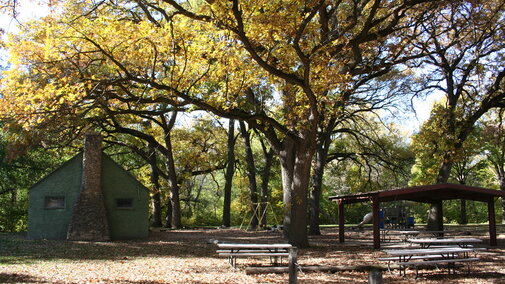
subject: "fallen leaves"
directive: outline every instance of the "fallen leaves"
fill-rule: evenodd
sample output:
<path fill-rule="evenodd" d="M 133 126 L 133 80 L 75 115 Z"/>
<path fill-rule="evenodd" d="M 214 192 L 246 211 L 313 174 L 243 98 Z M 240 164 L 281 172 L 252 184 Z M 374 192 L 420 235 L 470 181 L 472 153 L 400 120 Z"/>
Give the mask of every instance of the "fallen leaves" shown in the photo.
<path fill-rule="evenodd" d="M 243 267 L 253 265 L 264 266 L 269 264 L 268 259 L 238 259 L 238 269 L 232 269 L 225 258 L 217 256 L 215 244 L 208 243 L 209 239 L 232 242 L 283 242 L 280 233 L 264 232 L 249 232 L 232 229 L 212 230 L 182 230 L 162 232 L 153 232 L 148 240 L 100 243 L 86 242 L 51 241 L 43 240 L 38 241 L 26 240 L 18 236 L 0 233 L 0 282 L 53 283 L 287 283 L 288 274 L 245 275 Z M 350 233 L 345 244 L 339 244 L 335 229 L 323 229 L 323 236 L 311 236 L 311 247 L 307 249 L 299 249 L 298 261 L 300 265 L 327 265 L 334 266 L 379 264 L 376 259 L 384 254 L 371 248 L 371 232 Z M 505 247 L 501 238 L 500 246 L 480 254 L 482 261 L 472 268 L 472 273 L 468 276 L 464 274 L 447 275 L 446 270 L 421 270 L 421 276 L 415 282 L 420 283 L 479 283 L 500 282 L 505 275 Z M 332 273 L 298 272 L 299 283 L 345 283 L 366 282 L 368 278 L 367 272 L 346 271 L 333 274 Z M 385 282 L 404 283 L 411 283 L 415 275 L 415 271 L 407 271 L 407 277 L 400 277 L 396 272 L 383 274 Z M 499 226 L 499 232 L 505 229 Z M 485 238 L 485 229 L 481 234 Z"/>

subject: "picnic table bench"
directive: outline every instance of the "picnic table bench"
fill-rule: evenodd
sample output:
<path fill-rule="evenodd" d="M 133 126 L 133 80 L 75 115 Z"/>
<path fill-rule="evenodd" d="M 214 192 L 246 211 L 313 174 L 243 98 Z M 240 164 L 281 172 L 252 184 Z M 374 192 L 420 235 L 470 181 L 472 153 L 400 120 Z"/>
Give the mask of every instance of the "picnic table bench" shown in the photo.
<path fill-rule="evenodd" d="M 455 273 L 455 263 L 467 263 L 467 273 L 470 272 L 469 262 L 477 261 L 480 259 L 476 257 L 469 257 L 469 252 L 475 252 L 476 250 L 472 248 L 450 247 L 440 247 L 438 248 L 420 248 L 410 249 L 388 250 L 383 251 L 392 257 L 379 258 L 380 261 L 388 261 L 388 270 L 390 270 L 390 262 L 396 261 L 400 269 L 400 274 L 406 275 L 406 268 L 412 266 L 416 268 L 416 279 L 418 275 L 418 267 L 422 265 L 429 265 L 448 264 L 448 271 Z"/>
<path fill-rule="evenodd" d="M 392 236 L 400 236 L 402 241 L 405 242 L 410 238 L 415 238 L 419 235 L 427 234 L 432 235 L 435 237 L 440 237 L 444 235 L 445 234 L 449 233 L 449 231 L 443 231 L 421 230 L 413 230 L 409 229 L 405 230 L 393 229 L 380 229 L 381 235 L 381 239 L 384 243 L 387 239 L 388 240 L 390 241 Z"/>
<path fill-rule="evenodd" d="M 415 238 L 411 239 L 407 239 L 408 242 L 421 245 L 422 248 L 428 248 L 433 245 L 456 245 L 463 248 L 472 246 L 471 245 L 471 244 L 476 243 L 481 243 L 483 239 L 473 238 Z"/>
<path fill-rule="evenodd" d="M 217 252 L 220 256 L 224 256 L 228 257 L 229 263 L 236 269 L 236 259 L 239 257 L 269 257 L 272 264 L 277 266 L 281 262 L 283 257 L 289 257 L 290 251 L 293 247 L 289 244 L 254 244 L 232 243 L 217 243 L 218 248 Z"/>
<path fill-rule="evenodd" d="M 421 233 L 421 231 L 415 230 L 401 230 L 385 229 L 381 229 L 381 239 L 384 243 L 387 240 L 391 241 L 391 237 L 397 235 L 397 236 L 401 236 L 402 241 L 406 241 L 408 238 L 415 237 Z"/>

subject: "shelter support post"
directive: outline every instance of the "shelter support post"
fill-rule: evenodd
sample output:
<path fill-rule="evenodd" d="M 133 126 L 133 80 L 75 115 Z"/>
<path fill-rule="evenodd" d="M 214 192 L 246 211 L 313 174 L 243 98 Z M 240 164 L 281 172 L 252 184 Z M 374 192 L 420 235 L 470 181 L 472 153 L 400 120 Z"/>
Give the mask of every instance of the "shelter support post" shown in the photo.
<path fill-rule="evenodd" d="M 488 213 L 489 225 L 490 245 L 493 246 L 497 246 L 496 227 L 494 200 L 494 199 L 495 198 L 491 197 L 488 202 Z"/>
<path fill-rule="evenodd" d="M 380 230 L 379 226 L 380 212 L 380 202 L 378 198 L 374 198 L 372 201 L 372 205 L 373 223 L 373 240 L 374 248 L 376 249 L 380 249 Z"/>
<path fill-rule="evenodd" d="M 338 212 L 339 230 L 339 242 L 342 243 L 345 241 L 344 215 L 344 202 L 340 201 L 338 204 Z"/>

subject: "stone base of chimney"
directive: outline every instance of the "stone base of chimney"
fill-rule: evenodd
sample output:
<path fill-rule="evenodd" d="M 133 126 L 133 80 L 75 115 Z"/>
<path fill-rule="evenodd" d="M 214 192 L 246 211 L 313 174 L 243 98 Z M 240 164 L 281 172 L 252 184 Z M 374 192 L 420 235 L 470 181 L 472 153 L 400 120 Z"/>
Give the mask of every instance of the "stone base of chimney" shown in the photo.
<path fill-rule="evenodd" d="M 104 201 L 101 184 L 102 161 L 101 136 L 98 134 L 88 134 L 85 138 L 85 143 L 83 157 L 83 167 L 82 180 L 79 198 L 74 206 L 71 222 L 68 229 L 67 240 L 86 241 L 106 241 L 110 240 L 110 236 L 107 218 L 107 214 Z"/>

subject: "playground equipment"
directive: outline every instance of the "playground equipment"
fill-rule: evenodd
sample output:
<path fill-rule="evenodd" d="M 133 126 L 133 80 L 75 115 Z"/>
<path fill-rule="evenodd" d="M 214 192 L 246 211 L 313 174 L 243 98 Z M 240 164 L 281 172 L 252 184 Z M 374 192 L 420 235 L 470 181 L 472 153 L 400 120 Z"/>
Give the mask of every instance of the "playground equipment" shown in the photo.
<path fill-rule="evenodd" d="M 414 219 L 411 215 L 411 209 L 410 204 L 403 202 L 395 202 L 392 206 L 381 209 L 379 213 L 379 227 L 382 229 L 386 228 L 389 229 L 408 229 L 414 227 Z M 371 223 L 373 219 L 373 215 L 371 211 L 364 216 L 362 221 L 353 229 L 362 229 L 363 225 L 367 223 Z"/>
<path fill-rule="evenodd" d="M 400 202 L 393 202 L 392 206 L 387 207 L 383 208 L 380 212 L 379 228 L 398 229 L 406 229 L 413 228 L 415 223 L 411 213 L 411 206 L 409 202 L 404 201 Z"/>
<path fill-rule="evenodd" d="M 275 221 L 275 224 L 280 224 L 276 215 L 270 202 L 261 202 L 259 203 L 254 203 L 252 204 L 253 208 L 253 212 L 251 217 L 245 229 L 246 230 L 250 229 L 251 227 L 252 222 L 255 216 L 257 220 L 261 220 L 266 214 L 269 209 Z M 247 213 L 244 217 L 240 226 L 240 229 L 243 229 L 245 223 L 247 219 Z M 260 227 L 259 225 L 256 229 L 257 230 L 265 229 Z M 280 227 L 280 225 L 279 225 L 275 225 L 273 226 Z"/>
<path fill-rule="evenodd" d="M 363 225 L 372 221 L 373 217 L 373 213 L 371 212 L 367 213 L 363 218 L 362 222 L 360 222 L 356 227 L 356 229 L 361 229 Z"/>

